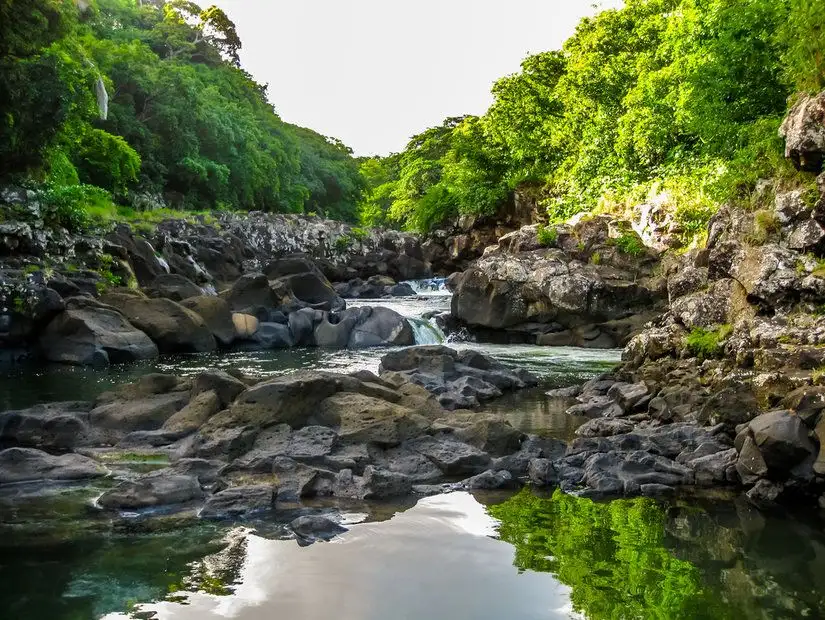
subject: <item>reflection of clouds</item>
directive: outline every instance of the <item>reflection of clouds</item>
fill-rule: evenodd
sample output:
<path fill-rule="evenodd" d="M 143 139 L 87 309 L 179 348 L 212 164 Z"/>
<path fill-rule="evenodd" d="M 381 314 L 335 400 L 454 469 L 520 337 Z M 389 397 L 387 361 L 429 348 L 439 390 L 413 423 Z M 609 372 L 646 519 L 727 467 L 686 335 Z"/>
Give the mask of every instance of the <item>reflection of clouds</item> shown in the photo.
<path fill-rule="evenodd" d="M 189 596 L 186 606 L 168 602 L 141 607 L 143 611 L 157 610 L 159 620 L 207 620 L 226 617 L 249 620 L 299 619 L 304 620 L 419 620 L 425 618 L 457 620 L 499 620 L 503 618 L 537 619 L 570 618 L 569 590 L 548 574 L 520 573 L 512 566 L 513 547 L 494 538 L 497 523 L 469 493 L 453 493 L 423 499 L 415 507 L 384 522 L 355 525 L 334 544 L 318 543 L 301 549 L 293 540 L 269 540 L 248 534 L 241 578 L 232 595 L 223 597 L 200 593 Z"/>

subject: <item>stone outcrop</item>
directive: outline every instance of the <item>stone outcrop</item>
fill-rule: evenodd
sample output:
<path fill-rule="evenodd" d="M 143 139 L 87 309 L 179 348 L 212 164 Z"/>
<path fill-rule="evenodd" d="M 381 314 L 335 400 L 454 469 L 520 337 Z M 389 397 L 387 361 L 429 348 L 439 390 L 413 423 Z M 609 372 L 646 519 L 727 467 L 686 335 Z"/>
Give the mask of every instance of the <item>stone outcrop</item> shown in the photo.
<path fill-rule="evenodd" d="M 785 156 L 791 160 L 798 169 L 813 172 L 820 172 L 825 158 L 825 91 L 814 96 L 806 94 L 801 94 L 782 124 L 779 131 L 781 137 L 785 139 Z"/>
<path fill-rule="evenodd" d="M 538 344 L 613 347 L 623 345 L 644 323 L 664 300 L 663 280 L 654 276 L 655 256 L 638 241 L 638 255 L 630 256 L 610 236 L 610 218 L 597 217 L 554 229 L 553 247 L 542 247 L 537 239 L 537 227 L 529 227 L 502 238 L 456 280 L 452 306 L 453 316 L 471 327 L 491 329 Z M 623 239 L 631 238 L 636 233 L 624 231 Z"/>

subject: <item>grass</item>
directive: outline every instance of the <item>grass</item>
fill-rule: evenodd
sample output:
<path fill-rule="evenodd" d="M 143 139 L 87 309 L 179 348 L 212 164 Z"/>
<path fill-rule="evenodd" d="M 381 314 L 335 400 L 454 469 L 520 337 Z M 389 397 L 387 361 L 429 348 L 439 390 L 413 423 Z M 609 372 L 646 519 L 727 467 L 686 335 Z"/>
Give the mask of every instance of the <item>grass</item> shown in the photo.
<path fill-rule="evenodd" d="M 759 210 L 754 213 L 753 231 L 746 237 L 746 242 L 753 246 L 760 246 L 765 244 L 774 236 L 780 232 L 781 226 L 780 222 L 776 213 L 769 210 Z"/>
<path fill-rule="evenodd" d="M 700 359 L 713 359 L 721 356 L 724 350 L 724 344 L 732 332 L 732 328 L 728 323 L 710 328 L 694 327 L 685 338 L 684 344 L 689 352 Z"/>

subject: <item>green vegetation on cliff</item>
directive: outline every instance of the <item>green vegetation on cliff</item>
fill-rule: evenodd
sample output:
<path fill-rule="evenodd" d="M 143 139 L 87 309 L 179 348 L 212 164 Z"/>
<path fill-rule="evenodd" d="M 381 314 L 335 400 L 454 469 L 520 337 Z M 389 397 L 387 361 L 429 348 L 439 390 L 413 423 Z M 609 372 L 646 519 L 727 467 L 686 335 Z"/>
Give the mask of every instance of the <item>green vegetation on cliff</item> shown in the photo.
<path fill-rule="evenodd" d="M 0 10 L 0 183 L 32 179 L 45 185 L 56 200 L 58 211 L 86 210 L 90 195 L 100 201 L 101 189 L 119 202 L 138 204 L 159 195 L 171 206 L 183 209 L 254 209 L 291 212 L 312 212 L 342 219 L 354 219 L 363 184 L 357 163 L 346 146 L 336 140 L 282 122 L 267 99 L 267 87 L 256 83 L 239 65 L 238 54 L 241 44 L 234 25 L 218 7 L 202 8 L 186 0 L 2 0 Z"/>
<path fill-rule="evenodd" d="M 514 188 L 529 186 L 538 188 L 551 222 L 581 211 L 618 210 L 656 196 L 675 211 L 688 237 L 698 233 L 719 204 L 728 201 L 748 202 L 760 177 L 787 179 L 796 173 L 784 159 L 778 129 L 792 96 L 799 91 L 818 91 L 825 86 L 825 3 L 806 0 L 628 0 L 621 10 L 609 10 L 582 21 L 562 49 L 529 56 L 522 64 L 522 72 L 502 78 L 493 87 L 494 103 L 483 117 L 452 118 L 414 137 L 404 152 L 363 162 L 362 171 L 370 187 L 361 208 L 362 221 L 426 230 L 457 214 L 494 214 Z"/>

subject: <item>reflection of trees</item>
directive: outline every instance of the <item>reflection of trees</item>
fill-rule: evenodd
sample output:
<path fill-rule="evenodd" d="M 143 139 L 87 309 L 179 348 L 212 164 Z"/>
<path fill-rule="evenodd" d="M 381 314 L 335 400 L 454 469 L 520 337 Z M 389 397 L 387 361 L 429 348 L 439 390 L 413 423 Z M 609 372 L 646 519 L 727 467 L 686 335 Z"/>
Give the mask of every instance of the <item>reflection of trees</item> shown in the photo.
<path fill-rule="evenodd" d="M 774 522 L 782 528 L 753 530 L 753 522 L 737 518 L 736 510 L 718 520 L 700 508 L 672 508 L 666 511 L 663 506 L 647 498 L 598 503 L 556 492 L 551 498 L 540 498 L 525 490 L 504 503 L 490 507 L 490 513 L 501 521 L 499 536 L 516 547 L 514 564 L 520 569 L 550 572 L 570 588 L 574 609 L 590 618 L 722 619 L 815 617 L 823 602 L 821 572 L 815 549 L 825 550 L 820 541 L 791 534 L 792 550 L 780 543 L 784 534 L 803 526 L 787 518 Z M 785 550 L 777 555 L 777 544 Z"/>
<path fill-rule="evenodd" d="M 515 565 L 520 568 L 554 573 L 559 580 L 572 588 L 571 597 L 574 608 L 591 618 L 677 618 L 720 617 L 718 613 L 707 614 L 717 605 L 702 588 L 699 572 L 691 563 L 676 559 L 663 546 L 665 514 L 655 502 L 647 499 L 622 500 L 601 504 L 556 492 L 551 499 L 540 499 L 526 490 L 506 502 L 490 508 L 491 515 L 501 520 L 500 537 L 516 546 Z"/>

